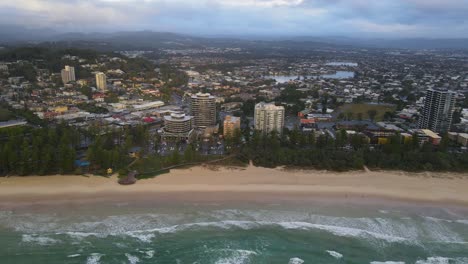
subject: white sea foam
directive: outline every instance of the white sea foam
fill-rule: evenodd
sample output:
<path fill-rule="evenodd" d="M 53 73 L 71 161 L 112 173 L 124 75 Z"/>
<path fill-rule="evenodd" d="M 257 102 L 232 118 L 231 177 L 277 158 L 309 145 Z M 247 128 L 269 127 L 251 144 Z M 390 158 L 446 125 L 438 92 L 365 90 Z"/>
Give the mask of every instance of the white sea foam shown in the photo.
<path fill-rule="evenodd" d="M 69 255 L 66 257 L 71 258 L 75 258 L 81 256 L 80 254 L 71 254 L 73 255 Z"/>
<path fill-rule="evenodd" d="M 282 223 L 279 223 L 279 225 L 287 229 L 301 229 L 305 230 L 316 229 L 326 231 L 338 236 L 350 237 L 373 238 L 384 240 L 390 242 L 403 242 L 407 240 L 406 238 L 388 235 L 386 234 L 373 232 L 361 229 L 347 227 L 327 225 L 314 224 L 303 222 L 286 222 Z"/>
<path fill-rule="evenodd" d="M 132 237 L 136 238 L 143 242 L 150 243 L 155 236 L 153 233 L 149 233 L 133 232 L 129 232 L 125 233 Z"/>
<path fill-rule="evenodd" d="M 430 257 L 425 260 L 418 260 L 415 264 L 459 264 L 467 264 L 468 262 L 468 258 L 449 258 L 437 256 L 435 257 Z"/>
<path fill-rule="evenodd" d="M 449 258 L 441 257 L 431 257 L 425 260 L 419 260 L 415 263 L 418 264 L 448 264 L 450 263 L 450 259 Z"/>
<path fill-rule="evenodd" d="M 127 258 L 129 262 L 129 264 L 135 264 L 139 262 L 141 260 L 136 256 L 134 256 L 130 254 L 126 253 L 125 254 L 125 255 Z"/>
<path fill-rule="evenodd" d="M 343 256 L 343 255 L 335 251 L 327 250 L 326 252 L 331 256 L 337 259 L 341 259 Z"/>
<path fill-rule="evenodd" d="M 96 233 L 74 232 L 66 232 L 67 235 L 77 238 L 85 238 L 91 236 L 102 238 L 109 236 L 116 236 L 125 235 L 137 238 L 144 242 L 151 242 L 156 233 L 162 234 L 179 232 L 182 231 L 203 228 L 208 228 L 231 229 L 236 228 L 246 230 L 257 228 L 264 226 L 278 226 L 285 229 L 308 230 L 321 230 L 326 231 L 338 236 L 351 237 L 370 238 L 383 240 L 389 242 L 403 242 L 407 241 L 407 238 L 389 234 L 378 228 L 372 228 L 379 232 L 375 232 L 364 229 L 334 225 L 329 225 L 317 224 L 306 222 L 278 222 L 256 221 L 219 221 L 217 222 L 207 222 L 191 223 L 171 226 L 144 230 L 127 231 L 122 233 Z"/>
<path fill-rule="evenodd" d="M 406 264 L 402 261 L 373 261 L 369 264 Z"/>
<path fill-rule="evenodd" d="M 149 259 L 153 258 L 155 253 L 155 251 L 153 250 L 139 250 L 137 251 L 145 255 L 144 258 Z"/>
<path fill-rule="evenodd" d="M 291 258 L 288 263 L 289 264 L 300 264 L 304 263 L 304 260 L 303 260 L 299 258 L 295 257 L 296 258 Z"/>
<path fill-rule="evenodd" d="M 461 219 L 463 220 L 458 220 L 455 222 L 462 224 L 467 224 L 468 226 L 468 220 L 467 220 Z"/>
<path fill-rule="evenodd" d="M 363 238 L 373 240 L 372 243 L 378 246 L 382 246 L 384 242 L 398 242 L 409 243 L 424 246 L 425 242 L 436 243 L 466 243 L 461 235 L 452 227 L 452 223 L 431 217 L 423 218 L 406 218 L 390 219 L 382 214 L 394 212 L 381 210 L 382 218 L 362 217 L 346 217 L 318 215 L 306 211 L 225 209 L 227 210 L 202 211 L 195 214 L 177 213 L 172 213 L 117 215 L 101 217 L 97 216 L 76 218 L 60 218 L 48 215 L 25 214 L 17 217 L 16 213 L 8 212 L 0 216 L 0 222 L 8 227 L 13 227 L 17 230 L 31 230 L 22 233 L 30 233 L 65 234 L 80 242 L 88 237 L 105 238 L 109 236 L 129 236 L 148 243 L 154 241 L 157 234 L 175 233 L 199 229 L 241 229 L 246 230 L 260 228 L 266 226 L 302 230 L 321 230 L 339 236 Z M 468 224 L 468 220 L 463 220 L 464 216 L 457 216 L 458 221 L 453 221 L 459 224 Z M 189 218 L 194 223 L 186 223 Z M 222 221 L 225 219 L 236 219 L 231 221 Z"/>
<path fill-rule="evenodd" d="M 150 259 L 154 257 L 155 251 L 153 250 L 149 250 L 145 252 L 146 256 L 146 258 Z"/>
<path fill-rule="evenodd" d="M 257 253 L 253 251 L 245 250 L 228 250 L 226 251 L 231 251 L 230 256 L 226 257 L 224 257 L 216 261 L 215 264 L 241 264 L 248 263 L 249 260 L 252 255 L 256 255 Z"/>
<path fill-rule="evenodd" d="M 89 256 L 88 256 L 86 264 L 99 264 L 100 262 L 100 260 L 103 255 L 104 254 L 97 253 L 93 253 Z"/>
<path fill-rule="evenodd" d="M 280 223 L 261 221 L 222 221 L 218 222 L 205 222 L 185 224 L 162 228 L 144 231 L 139 232 L 152 232 L 169 233 L 201 227 L 212 227 L 224 229 L 238 228 L 246 230 L 268 225 L 278 226 L 287 229 L 309 230 L 316 229 L 326 231 L 338 236 L 355 237 L 369 237 L 384 240 L 390 242 L 403 242 L 407 240 L 402 237 L 394 236 L 381 233 L 373 232 L 362 229 L 339 226 L 315 224 L 306 222 L 278 222 Z"/>
<path fill-rule="evenodd" d="M 452 220 L 439 218 L 427 216 L 424 216 L 425 219 L 438 222 L 445 222 L 449 223 L 453 222 Z"/>
<path fill-rule="evenodd" d="M 35 234 L 23 234 L 22 237 L 22 242 L 27 243 L 33 243 L 38 244 L 44 246 L 56 244 L 61 242 L 60 240 L 54 239 L 46 236 L 42 236 Z"/>
<path fill-rule="evenodd" d="M 446 221 L 434 220 L 426 220 L 421 223 L 422 230 L 427 230 L 427 234 L 424 240 L 427 241 L 443 243 L 463 243 L 465 242 L 461 236 L 457 233 L 453 231 L 451 227 L 444 222 Z"/>
<path fill-rule="evenodd" d="M 80 239 L 86 238 L 92 236 L 103 238 L 107 236 L 107 235 L 91 232 L 67 232 L 63 233 L 73 238 Z M 55 234 L 57 234 L 58 235 L 63 234 L 59 232 Z"/>

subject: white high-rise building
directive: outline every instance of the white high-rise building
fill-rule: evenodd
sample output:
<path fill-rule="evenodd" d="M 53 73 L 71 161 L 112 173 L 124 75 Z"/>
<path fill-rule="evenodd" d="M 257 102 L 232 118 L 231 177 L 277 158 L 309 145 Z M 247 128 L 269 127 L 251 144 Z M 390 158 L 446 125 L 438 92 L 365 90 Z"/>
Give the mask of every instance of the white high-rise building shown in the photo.
<path fill-rule="evenodd" d="M 201 128 L 211 127 L 216 125 L 216 98 L 208 93 L 198 93 L 192 96 L 190 100 L 190 107 L 191 115 L 194 116 L 194 122 L 196 127 Z"/>
<path fill-rule="evenodd" d="M 426 95 L 424 103 L 424 107 L 422 115 L 419 120 L 419 128 L 424 129 L 429 129 L 435 132 L 441 133 L 450 131 L 455 105 L 455 97 L 456 93 L 452 91 L 445 90 L 439 89 L 429 89 L 426 91 Z"/>
<path fill-rule="evenodd" d="M 64 69 L 61 70 L 61 77 L 64 84 L 66 84 L 72 81 L 75 81 L 76 79 L 75 75 L 75 71 L 74 67 L 66 65 Z"/>
<path fill-rule="evenodd" d="M 106 91 L 107 89 L 107 79 L 106 75 L 102 72 L 98 72 L 97 74 L 96 72 L 96 85 L 98 90 L 102 91 Z"/>
<path fill-rule="evenodd" d="M 284 126 L 285 108 L 282 106 L 277 106 L 272 103 L 267 103 L 261 102 L 255 105 L 255 110 L 254 119 L 255 129 L 263 132 L 264 133 L 269 133 L 273 131 L 276 131 L 281 134 Z"/>

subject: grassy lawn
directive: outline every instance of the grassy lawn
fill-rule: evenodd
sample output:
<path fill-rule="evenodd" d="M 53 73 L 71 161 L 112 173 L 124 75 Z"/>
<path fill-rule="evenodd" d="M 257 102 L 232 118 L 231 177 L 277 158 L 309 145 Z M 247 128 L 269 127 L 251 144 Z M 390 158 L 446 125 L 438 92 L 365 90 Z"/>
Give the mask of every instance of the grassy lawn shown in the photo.
<path fill-rule="evenodd" d="M 374 121 L 382 121 L 386 112 L 393 112 L 397 109 L 395 105 L 385 104 L 346 104 L 338 108 L 338 110 L 333 114 L 336 119 L 342 112 L 345 116 L 349 113 L 353 113 L 352 114 L 353 119 L 358 119 L 359 114 L 361 113 L 364 120 L 370 119 L 369 118 L 368 112 L 374 109 L 377 113 Z"/>

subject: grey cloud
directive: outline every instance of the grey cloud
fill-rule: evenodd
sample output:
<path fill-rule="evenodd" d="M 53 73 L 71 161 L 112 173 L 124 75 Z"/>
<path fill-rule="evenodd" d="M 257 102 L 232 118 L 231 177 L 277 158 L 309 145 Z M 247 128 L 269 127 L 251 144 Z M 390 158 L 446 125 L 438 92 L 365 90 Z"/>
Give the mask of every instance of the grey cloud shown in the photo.
<path fill-rule="evenodd" d="M 0 14 L 6 14 L 0 17 L 0 23 L 10 23 L 29 26 L 45 26 L 64 31 L 76 30 L 83 31 L 147 29 L 163 31 L 175 31 L 187 33 L 234 34 L 281 34 L 320 35 L 327 34 L 334 35 L 373 34 L 387 36 L 468 36 L 468 0 L 296 0 L 161 0 L 18 0 L 5 2 L 0 0 Z"/>

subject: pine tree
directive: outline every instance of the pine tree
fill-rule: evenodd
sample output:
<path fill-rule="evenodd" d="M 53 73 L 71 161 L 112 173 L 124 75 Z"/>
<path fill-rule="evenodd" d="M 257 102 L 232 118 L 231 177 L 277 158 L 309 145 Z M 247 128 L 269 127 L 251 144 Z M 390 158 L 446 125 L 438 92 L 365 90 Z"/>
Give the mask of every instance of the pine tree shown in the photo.
<path fill-rule="evenodd" d="M 18 174 L 22 176 L 28 175 L 30 172 L 30 168 L 31 154 L 30 145 L 27 139 L 25 137 L 21 146 L 21 151 L 18 169 Z"/>

